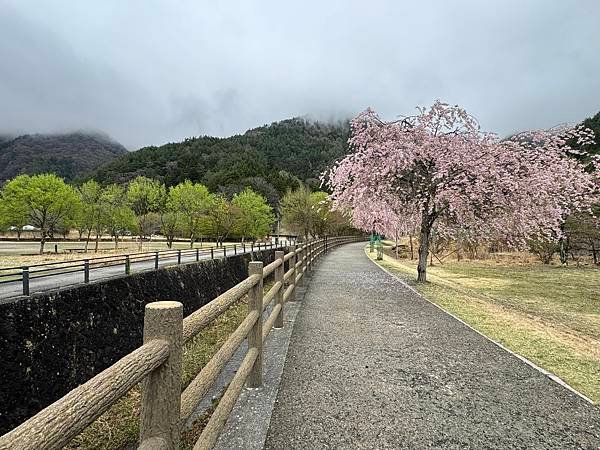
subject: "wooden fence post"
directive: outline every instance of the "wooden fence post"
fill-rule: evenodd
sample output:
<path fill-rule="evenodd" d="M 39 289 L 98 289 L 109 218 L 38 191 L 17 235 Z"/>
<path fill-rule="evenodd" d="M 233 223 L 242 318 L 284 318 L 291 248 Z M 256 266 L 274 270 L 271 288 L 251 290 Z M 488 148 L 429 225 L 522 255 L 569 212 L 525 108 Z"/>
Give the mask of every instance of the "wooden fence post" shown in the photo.
<path fill-rule="evenodd" d="M 169 357 L 161 366 L 148 375 L 142 385 L 142 399 L 140 415 L 140 442 L 151 440 L 146 446 L 153 442 L 159 442 L 164 449 L 175 450 L 179 448 L 180 434 L 181 365 L 183 338 L 183 306 L 180 302 L 166 301 L 149 303 L 145 309 L 143 343 L 156 339 L 166 340 L 169 344 Z"/>
<path fill-rule="evenodd" d="M 307 275 L 309 270 L 310 264 L 310 253 L 311 245 L 310 241 L 307 241 L 306 246 L 306 257 L 305 266 L 306 268 L 305 275 Z"/>
<path fill-rule="evenodd" d="M 258 318 L 248 335 L 248 349 L 256 348 L 258 351 L 256 360 L 250 373 L 247 380 L 248 387 L 253 388 L 259 388 L 262 384 L 262 368 L 263 364 L 262 345 L 262 314 L 263 292 L 263 261 L 250 261 L 248 271 L 250 276 L 257 274 L 261 276 L 258 283 L 248 291 L 249 303 L 249 313 L 255 310 L 258 314 Z"/>
<path fill-rule="evenodd" d="M 291 293 L 290 298 L 291 301 L 295 301 L 296 289 L 296 282 L 295 280 L 297 275 L 295 265 L 296 265 L 297 257 L 295 253 L 296 251 L 296 245 L 294 244 L 289 246 L 291 251 L 294 254 L 290 257 L 289 262 L 289 268 L 293 268 L 293 272 L 291 278 L 290 276 L 291 284 L 295 286 L 294 287 Z"/>
<path fill-rule="evenodd" d="M 279 290 L 276 295 L 276 304 L 282 305 L 280 311 L 275 321 L 274 326 L 276 328 L 281 328 L 285 325 L 283 324 L 284 312 L 283 310 L 284 306 L 283 298 L 284 290 L 283 280 L 284 276 L 284 259 L 285 251 L 275 251 L 275 258 L 281 261 L 280 266 L 275 269 L 274 282 L 281 282 L 281 286 Z"/>
<path fill-rule="evenodd" d="M 301 263 L 299 269 L 300 269 L 300 273 L 302 276 L 299 284 L 300 286 L 304 286 L 305 282 L 305 276 L 306 274 L 304 270 L 306 266 L 306 258 L 305 260 L 307 253 L 307 244 L 305 241 L 304 244 L 301 248 L 301 253 L 300 257 L 301 259 Z"/>

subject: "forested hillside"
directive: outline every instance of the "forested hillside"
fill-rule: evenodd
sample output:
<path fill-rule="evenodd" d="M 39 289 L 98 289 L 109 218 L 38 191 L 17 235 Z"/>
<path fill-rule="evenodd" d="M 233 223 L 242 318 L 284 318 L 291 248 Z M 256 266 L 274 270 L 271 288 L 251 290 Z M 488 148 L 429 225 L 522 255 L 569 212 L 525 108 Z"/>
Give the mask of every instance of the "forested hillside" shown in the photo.
<path fill-rule="evenodd" d="M 296 187 L 299 179 L 311 185 L 318 185 L 318 177 L 332 162 L 347 153 L 348 123 L 328 124 L 317 123 L 295 118 L 250 130 L 244 134 L 225 138 L 205 137 L 191 138 L 179 143 L 171 143 L 158 147 L 147 147 L 123 156 L 101 167 L 90 176 L 104 184 L 113 182 L 122 183 L 141 175 L 157 179 L 168 185 L 174 185 L 187 179 L 205 184 L 212 191 L 239 191 L 242 186 L 249 186 L 266 196 L 274 204 L 272 197 L 283 193 L 289 187 Z"/>
<path fill-rule="evenodd" d="M 15 136 L 6 134 L 0 134 L 0 144 L 1 144 L 5 142 L 9 141 L 15 138 Z"/>
<path fill-rule="evenodd" d="M 583 121 L 583 125 L 590 129 L 594 132 L 595 136 L 595 144 L 588 149 L 589 154 L 600 154 L 600 111 L 594 116 Z"/>
<path fill-rule="evenodd" d="M 107 136 L 96 133 L 77 132 L 66 134 L 51 134 L 45 135 L 39 134 L 25 135 L 17 137 L 0 136 L 0 185 L 5 181 L 20 174 L 33 174 L 53 172 L 68 181 L 72 181 L 87 172 L 119 156 L 127 153 L 126 149 L 118 143 L 113 141 Z"/>

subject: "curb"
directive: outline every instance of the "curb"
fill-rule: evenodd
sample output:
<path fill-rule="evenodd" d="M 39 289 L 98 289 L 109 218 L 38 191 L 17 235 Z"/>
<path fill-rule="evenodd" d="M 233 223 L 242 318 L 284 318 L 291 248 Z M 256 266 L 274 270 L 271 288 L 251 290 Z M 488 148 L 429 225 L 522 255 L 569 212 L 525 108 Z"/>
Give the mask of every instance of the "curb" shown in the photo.
<path fill-rule="evenodd" d="M 395 279 L 402 285 L 435 307 L 442 311 L 468 328 L 503 350 L 515 357 L 549 378 L 553 381 L 577 395 L 584 400 L 592 405 L 596 404 L 589 398 L 568 384 L 559 377 L 537 365 L 525 357 L 509 349 L 500 343 L 492 339 L 461 319 L 425 297 L 399 277 L 380 265 L 368 256 L 365 246 L 364 250 L 365 255 L 375 266 Z"/>

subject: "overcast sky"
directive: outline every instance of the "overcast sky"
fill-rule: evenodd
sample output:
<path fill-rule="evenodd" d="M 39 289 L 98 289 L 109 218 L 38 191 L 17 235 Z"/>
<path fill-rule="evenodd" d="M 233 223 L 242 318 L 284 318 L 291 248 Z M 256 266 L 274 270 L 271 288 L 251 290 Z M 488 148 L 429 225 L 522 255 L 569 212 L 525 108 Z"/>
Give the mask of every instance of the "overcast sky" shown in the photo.
<path fill-rule="evenodd" d="M 95 129 L 104 131 L 131 149 L 205 134 L 224 136 L 285 118 L 306 115 L 322 119 L 353 116 L 370 105 L 386 118 L 413 113 L 415 105 L 427 105 L 437 98 L 462 105 L 479 119 L 484 129 L 504 135 L 517 130 L 547 127 L 563 122 L 576 122 L 600 110 L 600 0 L 330 1 L 166 1 L 79 0 L 59 1 L 0 0 L 0 132 L 48 132 L 78 129 Z"/>

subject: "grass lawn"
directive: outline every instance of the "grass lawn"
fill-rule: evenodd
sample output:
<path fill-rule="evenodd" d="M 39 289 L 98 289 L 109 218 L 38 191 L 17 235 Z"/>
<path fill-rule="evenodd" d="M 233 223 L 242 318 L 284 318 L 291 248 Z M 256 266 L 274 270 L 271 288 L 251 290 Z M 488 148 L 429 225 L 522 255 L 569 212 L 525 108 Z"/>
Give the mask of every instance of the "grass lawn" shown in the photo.
<path fill-rule="evenodd" d="M 114 255 L 120 255 L 140 252 L 138 242 L 126 241 L 120 241 L 118 250 L 114 248 L 114 242 L 101 241 L 98 253 L 94 252 L 94 242 L 90 242 L 88 252 L 79 251 L 67 254 L 66 249 L 85 249 L 85 242 L 74 241 L 64 242 L 50 242 L 46 244 L 44 255 L 36 254 L 39 250 L 39 242 L 0 241 L 0 267 L 8 267 L 56 261 L 66 261 Z M 165 241 L 144 241 L 141 252 L 170 250 Z M 193 249 L 208 249 L 212 246 L 216 246 L 216 242 L 195 242 Z M 190 249 L 189 242 L 175 241 L 171 250 L 179 249 L 184 250 Z M 58 246 L 58 253 L 53 253 L 55 244 Z M 224 245 L 234 245 L 230 241 Z M 242 245 L 237 241 L 236 244 Z"/>
<path fill-rule="evenodd" d="M 383 267 L 400 277 L 427 298 L 463 320 L 484 334 L 556 375 L 591 399 L 596 403 L 600 402 L 600 268 L 588 266 L 576 267 L 546 266 L 538 263 L 514 264 L 489 260 L 475 261 L 450 261 L 428 267 L 428 284 L 416 284 L 416 261 L 395 258 L 386 254 L 383 261 L 377 261 Z M 367 255 L 374 259 L 376 254 L 367 251 Z"/>

